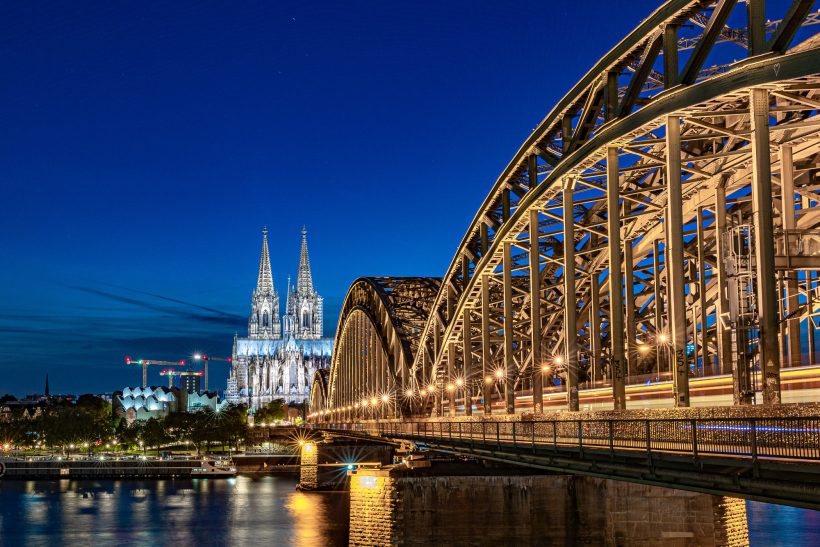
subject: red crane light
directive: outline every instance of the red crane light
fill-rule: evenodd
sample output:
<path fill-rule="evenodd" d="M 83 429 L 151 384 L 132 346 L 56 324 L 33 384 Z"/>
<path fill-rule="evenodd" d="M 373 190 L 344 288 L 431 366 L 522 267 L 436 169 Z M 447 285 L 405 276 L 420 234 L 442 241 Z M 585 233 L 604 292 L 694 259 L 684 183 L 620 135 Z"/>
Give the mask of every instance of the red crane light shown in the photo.
<path fill-rule="evenodd" d="M 130 356 L 126 356 L 125 359 L 126 364 L 130 364 L 131 363 L 131 359 Z"/>
<path fill-rule="evenodd" d="M 180 359 L 179 364 L 184 366 L 185 364 L 185 360 L 181 360 Z"/>
<path fill-rule="evenodd" d="M 230 356 L 228 359 L 227 357 L 227 362 L 230 363 L 232 363 L 232 359 Z"/>
<path fill-rule="evenodd" d="M 202 355 L 202 359 L 207 361 L 210 358 L 206 355 Z"/>

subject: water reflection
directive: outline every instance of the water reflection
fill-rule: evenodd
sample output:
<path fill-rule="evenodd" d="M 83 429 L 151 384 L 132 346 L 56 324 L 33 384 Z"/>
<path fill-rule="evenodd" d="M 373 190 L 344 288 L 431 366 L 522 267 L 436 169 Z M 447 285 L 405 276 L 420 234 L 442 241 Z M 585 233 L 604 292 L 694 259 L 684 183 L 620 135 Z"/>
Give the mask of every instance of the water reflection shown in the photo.
<path fill-rule="evenodd" d="M 238 478 L 229 480 L 121 481 L 0 481 L 0 545 L 18 546 L 85 545 L 93 544 L 146 545 L 347 545 L 347 494 L 307 494 L 295 491 L 296 479 L 288 477 Z"/>

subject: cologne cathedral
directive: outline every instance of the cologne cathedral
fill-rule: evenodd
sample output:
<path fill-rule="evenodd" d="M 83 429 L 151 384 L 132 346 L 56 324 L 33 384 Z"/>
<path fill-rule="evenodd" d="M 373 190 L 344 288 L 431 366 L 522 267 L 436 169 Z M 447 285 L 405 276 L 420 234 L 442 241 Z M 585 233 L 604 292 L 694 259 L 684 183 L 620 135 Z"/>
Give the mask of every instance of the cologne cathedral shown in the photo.
<path fill-rule="evenodd" d="M 303 227 L 299 265 L 295 288 L 288 279 L 284 314 L 280 316 L 279 294 L 275 287 L 271 269 L 267 235 L 267 229 L 263 229 L 262 249 L 256 287 L 253 291 L 247 338 L 234 337 L 232 365 L 226 392 L 226 399 L 231 402 L 248 404 L 254 410 L 275 399 L 283 399 L 289 403 L 308 402 L 311 382 L 317 369 L 330 367 L 333 338 L 323 338 L 323 299 L 314 289 L 307 247 L 307 231 Z"/>

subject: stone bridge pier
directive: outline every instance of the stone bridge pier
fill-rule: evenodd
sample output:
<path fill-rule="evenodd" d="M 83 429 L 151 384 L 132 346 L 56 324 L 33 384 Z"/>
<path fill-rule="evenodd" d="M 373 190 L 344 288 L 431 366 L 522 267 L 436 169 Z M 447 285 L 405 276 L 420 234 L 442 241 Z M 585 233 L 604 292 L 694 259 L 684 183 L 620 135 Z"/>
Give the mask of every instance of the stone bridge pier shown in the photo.
<path fill-rule="evenodd" d="M 300 480 L 297 488 L 304 490 L 335 490 L 346 489 L 349 482 L 348 472 L 362 468 L 374 468 L 391 464 L 395 449 L 392 445 L 347 439 L 327 437 L 300 440 Z"/>

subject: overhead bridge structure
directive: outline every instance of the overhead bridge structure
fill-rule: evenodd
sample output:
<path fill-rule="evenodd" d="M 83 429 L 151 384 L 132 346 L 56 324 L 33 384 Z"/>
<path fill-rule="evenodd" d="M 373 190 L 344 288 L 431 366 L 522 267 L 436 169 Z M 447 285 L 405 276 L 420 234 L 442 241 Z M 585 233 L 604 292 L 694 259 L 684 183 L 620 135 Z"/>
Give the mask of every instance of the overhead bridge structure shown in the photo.
<path fill-rule="evenodd" d="M 820 396 L 820 369 L 816 366 L 820 269 L 820 16 L 814 1 L 670 0 L 659 7 L 591 68 L 532 131 L 492 187 L 441 278 L 361 278 L 349 289 L 339 321 L 332 367 L 313 382 L 310 419 L 314 422 L 351 423 L 375 419 L 429 419 L 460 415 L 631 408 L 766 404 L 817 401 Z"/>
<path fill-rule="evenodd" d="M 339 320 L 331 369 L 318 372 L 312 386 L 309 422 L 331 435 L 362 436 L 514 464 L 820 508 L 820 367 L 816 358 L 820 306 L 820 14 L 813 0 L 670 0 L 663 4 L 598 61 L 533 130 L 491 188 L 441 278 L 360 278 L 349 289 Z"/>

